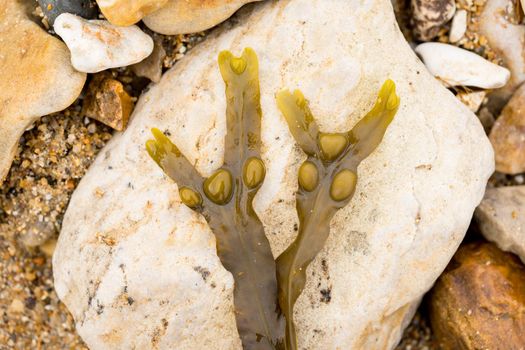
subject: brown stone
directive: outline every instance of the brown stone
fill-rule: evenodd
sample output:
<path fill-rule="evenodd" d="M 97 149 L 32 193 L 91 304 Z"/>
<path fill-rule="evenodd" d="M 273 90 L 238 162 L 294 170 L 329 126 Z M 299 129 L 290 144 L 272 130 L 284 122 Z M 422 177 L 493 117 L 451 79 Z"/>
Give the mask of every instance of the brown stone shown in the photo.
<path fill-rule="evenodd" d="M 163 47 L 160 39 L 154 38 L 154 47 L 153 51 L 149 57 L 142 61 L 138 63 L 131 66 L 132 71 L 138 76 L 147 78 L 156 83 L 159 82 L 162 75 L 162 69 L 163 61 L 166 56 L 166 53 Z"/>
<path fill-rule="evenodd" d="M 525 348 L 525 267 L 515 255 L 501 251 L 494 244 L 482 242 L 469 244 L 461 247 L 437 282 L 430 295 L 430 315 L 432 327 L 440 346 L 444 349 L 456 350 L 469 349 L 495 349 L 516 350 Z"/>
<path fill-rule="evenodd" d="M 89 85 L 88 92 L 83 107 L 83 112 L 86 116 L 97 120 L 111 127 L 116 130 L 120 131 L 124 130 L 127 124 L 128 120 L 133 108 L 133 103 L 131 97 L 124 89 L 122 83 L 112 78 L 108 74 L 102 73 L 94 76 Z"/>
<path fill-rule="evenodd" d="M 489 137 L 495 151 L 496 165 L 496 170 L 503 173 L 510 174 L 515 174 L 525 172 L 525 83 L 516 91 L 497 119 L 490 133 Z"/>

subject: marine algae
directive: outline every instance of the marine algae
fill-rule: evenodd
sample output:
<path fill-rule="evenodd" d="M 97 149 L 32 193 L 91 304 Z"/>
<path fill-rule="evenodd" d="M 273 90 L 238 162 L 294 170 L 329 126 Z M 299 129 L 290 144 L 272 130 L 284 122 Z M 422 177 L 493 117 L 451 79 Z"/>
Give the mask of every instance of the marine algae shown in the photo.
<path fill-rule="evenodd" d="M 334 214 L 351 200 L 357 183 L 357 167 L 380 143 L 399 106 L 399 98 L 396 94 L 394 81 L 388 80 L 384 83 L 374 106 L 368 114 L 347 133 L 321 133 L 303 95 L 298 89 L 293 94 L 286 90 L 276 94 L 277 104 L 288 124 L 291 133 L 299 146 L 307 154 L 307 159 L 300 167 L 298 177 L 299 186 L 296 196 L 296 205 L 300 221 L 299 231 L 295 241 L 274 261 L 263 226 L 253 208 L 253 199 L 263 182 L 266 171 L 260 155 L 260 137 L 261 113 L 257 57 L 252 49 L 246 48 L 239 58 L 226 51 L 219 53 L 219 67 L 226 86 L 227 107 L 226 112 L 227 130 L 225 138 L 224 164 L 208 178 L 203 178 L 170 140 L 158 129 L 152 129 L 154 139 L 146 143 L 147 151 L 168 176 L 178 184 L 181 201 L 190 208 L 203 215 L 216 237 L 218 255 L 225 268 L 232 273 L 235 282 L 234 301 L 237 326 L 244 349 L 298 349 L 293 314 L 294 306 L 306 283 L 306 268 L 323 247 L 329 234 L 329 225 Z"/>
<path fill-rule="evenodd" d="M 330 222 L 337 210 L 348 204 L 354 194 L 357 182 L 357 168 L 361 161 L 373 152 L 380 143 L 399 106 L 399 98 L 395 92 L 395 83 L 388 79 L 383 85 L 373 108 L 348 133 L 321 133 L 308 106 L 308 102 L 300 91 L 296 90 L 292 95 L 287 89 L 277 94 L 277 103 L 288 124 L 291 133 L 299 146 L 307 154 L 307 159 L 300 167 L 298 177 L 299 186 L 296 196 L 296 206 L 300 222 L 298 235 L 294 241 L 277 259 L 277 272 L 279 287 L 278 295 L 280 307 L 286 319 L 286 350 L 297 350 L 297 344 L 293 313 L 295 302 L 302 292 L 306 282 L 306 269 L 311 262 L 324 246 L 330 232 Z"/>
<path fill-rule="evenodd" d="M 193 167 L 172 142 L 158 129 L 153 130 L 154 139 L 145 143 L 149 154 L 159 165 L 179 186 L 179 191 L 182 202 L 205 217 L 216 238 L 218 255 L 225 268 L 232 273 L 235 282 L 234 301 L 237 326 L 244 349 L 271 349 L 282 348 L 284 336 L 284 321 L 277 304 L 277 284 L 275 262 L 261 222 L 254 211 L 252 202 L 265 177 L 265 168 L 260 155 L 260 135 L 261 113 L 257 57 L 253 50 L 245 49 L 240 57 L 235 57 L 229 52 L 221 52 L 218 59 L 221 74 L 226 85 L 227 109 L 226 108 L 227 130 L 225 141 L 224 165 L 205 180 Z"/>

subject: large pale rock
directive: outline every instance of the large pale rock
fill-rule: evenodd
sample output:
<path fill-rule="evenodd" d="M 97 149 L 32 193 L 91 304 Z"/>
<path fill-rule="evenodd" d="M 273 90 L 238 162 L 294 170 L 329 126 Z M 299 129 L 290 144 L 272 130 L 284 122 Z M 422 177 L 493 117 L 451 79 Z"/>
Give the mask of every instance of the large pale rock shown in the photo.
<path fill-rule="evenodd" d="M 491 188 L 486 191 L 485 196 L 480 205 L 476 210 L 475 215 L 480 227 L 482 234 L 489 240 L 496 243 L 502 249 L 517 254 L 525 263 L 525 186 L 511 186 L 509 187 Z"/>
<path fill-rule="evenodd" d="M 228 18 L 244 4 L 261 0 L 208 0 L 203 2 L 202 0 L 168 0 L 167 4 L 159 10 L 145 17 L 143 21 L 149 28 L 156 32 L 169 35 L 185 33 L 192 33 L 202 31 L 210 28 L 220 23 Z"/>
<path fill-rule="evenodd" d="M 508 83 L 504 88 L 497 92 L 497 97 L 503 102 L 507 100 L 518 86 L 525 81 L 525 25 L 514 24 L 510 21 L 510 17 L 515 15 L 510 12 L 514 10 L 513 1 L 505 0 L 488 0 L 479 19 L 479 33 L 486 37 L 491 48 L 495 50 L 503 59 L 505 64 L 511 72 L 511 77 Z"/>
<path fill-rule="evenodd" d="M 10 167 L 18 141 L 25 129 L 41 116 L 62 110 L 74 102 L 80 93 L 86 78 L 85 74 L 75 71 L 69 62 L 70 58 L 68 49 L 61 41 L 48 34 L 29 18 L 31 12 L 34 8 L 34 2 L 26 1 L 0 0 L 0 78 L 0 183 L 3 181 Z"/>
<path fill-rule="evenodd" d="M 203 219 L 180 204 L 176 185 L 149 159 L 144 146 L 153 126 L 164 130 L 205 176 L 222 164 L 226 104 L 223 83 L 217 65 L 218 52 L 227 48 L 240 55 L 242 48 L 252 46 L 259 56 L 261 86 L 263 155 L 267 168 L 265 183 L 255 199 L 255 206 L 264 224 L 275 257 L 291 243 L 298 221 L 295 207 L 296 173 L 304 155 L 299 152 L 275 101 L 275 93 L 286 87 L 301 89 L 308 98 L 322 130 L 341 131 L 350 129 L 374 103 L 377 91 L 387 77 L 397 82 L 401 106 L 381 145 L 358 169 L 360 179 L 353 201 L 335 216 L 325 248 L 309 267 L 307 285 L 295 308 L 300 349 L 392 349 L 420 300 L 441 273 L 461 241 L 494 167 L 492 149 L 476 116 L 428 74 L 398 30 L 389 0 L 356 1 L 283 0 L 263 2 L 239 18 L 240 25 L 211 36 L 168 72 L 140 98 L 126 132 L 115 136 L 92 166 L 73 195 L 54 256 L 55 288 L 76 319 L 78 332 L 91 348 L 240 349 L 232 302 L 233 278 L 221 265 L 216 253 L 214 237 Z"/>
<path fill-rule="evenodd" d="M 121 27 L 115 26 L 105 20 L 86 20 L 81 17 L 67 13 L 63 13 L 56 18 L 54 26 L 55 31 L 65 42 L 71 52 L 71 61 L 75 69 L 83 72 L 94 73 L 111 68 L 127 66 L 140 62 L 152 53 L 154 45 L 152 38 L 143 32 L 136 26 Z"/>

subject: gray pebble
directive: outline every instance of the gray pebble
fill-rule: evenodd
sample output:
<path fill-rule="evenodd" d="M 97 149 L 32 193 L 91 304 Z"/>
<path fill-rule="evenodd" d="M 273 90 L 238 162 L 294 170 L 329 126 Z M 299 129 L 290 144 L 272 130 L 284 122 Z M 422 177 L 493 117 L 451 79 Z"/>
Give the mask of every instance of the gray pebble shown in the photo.
<path fill-rule="evenodd" d="M 42 10 L 50 25 L 53 25 L 54 21 L 60 14 L 65 13 L 70 13 L 75 14 L 87 19 L 91 19 L 96 17 L 98 12 L 95 4 L 90 0 L 37 0 Z"/>

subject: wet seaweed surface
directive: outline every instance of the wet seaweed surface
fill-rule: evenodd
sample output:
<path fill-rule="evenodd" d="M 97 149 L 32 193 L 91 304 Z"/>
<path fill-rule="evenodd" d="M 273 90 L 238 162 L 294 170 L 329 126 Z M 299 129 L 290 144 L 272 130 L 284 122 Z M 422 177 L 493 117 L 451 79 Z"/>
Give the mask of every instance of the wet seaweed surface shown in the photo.
<path fill-rule="evenodd" d="M 269 349 L 282 348 L 284 333 L 284 321 L 278 309 L 277 298 L 277 284 L 275 262 L 261 222 L 253 209 L 252 202 L 264 179 L 265 168 L 260 156 L 260 135 L 261 113 L 257 58 L 253 50 L 245 49 L 241 57 L 235 57 L 229 52 L 222 52 L 219 56 L 219 67 L 226 86 L 227 108 L 227 132 L 225 138 L 224 165 L 206 180 L 199 174 L 171 141 L 159 130 L 153 129 L 154 140 L 150 140 L 146 145 L 149 154 L 179 186 L 179 191 L 182 202 L 204 216 L 216 237 L 218 255 L 225 268 L 232 273 L 235 282 L 234 297 L 237 327 L 245 349 Z"/>
<path fill-rule="evenodd" d="M 324 246 L 330 231 L 330 222 L 336 212 L 350 202 L 356 187 L 358 166 L 380 143 L 399 106 L 399 101 L 393 81 L 387 80 L 381 89 L 374 107 L 351 131 L 344 133 L 321 133 L 301 91 L 290 92 L 286 90 L 277 94 L 277 103 L 297 143 L 307 155 L 307 159 L 299 169 L 296 205 L 300 221 L 299 233 L 294 242 L 275 260 L 261 222 L 254 211 L 252 202 L 265 177 L 265 168 L 260 155 L 260 137 L 261 113 L 257 57 L 252 49 L 245 49 L 239 58 L 226 51 L 219 54 L 219 67 L 226 86 L 227 107 L 226 111 L 227 127 L 225 146 L 224 165 L 208 178 L 202 177 L 171 141 L 158 129 L 151 130 L 155 139 L 147 142 L 146 147 L 150 155 L 165 172 L 178 184 L 181 202 L 204 216 L 217 239 L 217 253 L 224 267 L 232 273 L 235 282 L 234 301 L 237 326 L 244 349 L 298 349 L 293 316 L 294 305 L 304 288 L 306 281 L 306 268 Z"/>
<path fill-rule="evenodd" d="M 373 152 L 380 143 L 387 128 L 396 114 L 399 104 L 399 98 L 395 92 L 395 83 L 388 79 L 383 85 L 373 109 L 347 133 L 321 133 L 308 106 L 308 102 L 300 91 L 296 90 L 293 94 L 286 90 L 277 94 L 277 103 L 288 124 L 291 133 L 299 146 L 307 154 L 307 159 L 300 167 L 298 177 L 299 186 L 296 196 L 296 206 L 300 222 L 298 235 L 295 240 L 277 259 L 277 271 L 279 287 L 279 304 L 286 318 L 286 349 L 297 349 L 297 343 L 293 315 L 294 305 L 304 288 L 306 281 L 306 268 L 322 249 L 329 235 L 331 220 L 337 211 L 349 203 L 355 191 L 357 180 L 357 168 L 361 161 Z"/>

